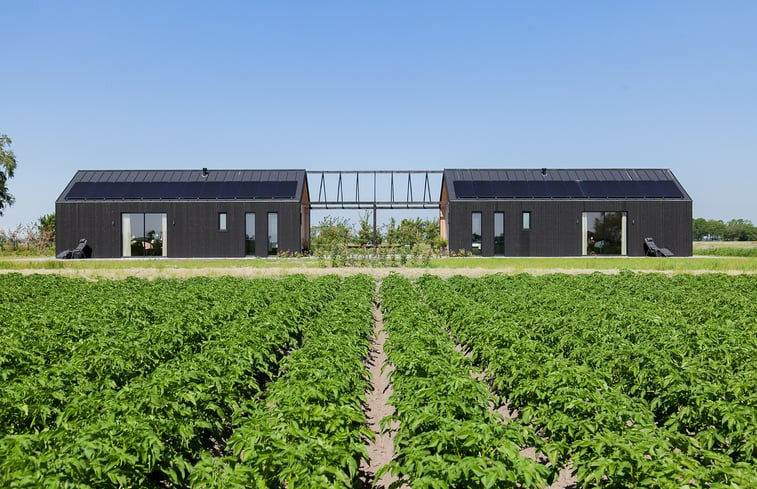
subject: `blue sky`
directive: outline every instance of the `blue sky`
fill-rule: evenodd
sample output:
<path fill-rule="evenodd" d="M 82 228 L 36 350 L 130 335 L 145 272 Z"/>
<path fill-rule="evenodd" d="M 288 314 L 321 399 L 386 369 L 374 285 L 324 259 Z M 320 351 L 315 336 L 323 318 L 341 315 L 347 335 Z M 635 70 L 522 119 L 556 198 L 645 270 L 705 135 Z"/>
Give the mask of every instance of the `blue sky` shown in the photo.
<path fill-rule="evenodd" d="M 670 167 L 693 197 L 695 217 L 757 219 L 757 1 L 541 2 L 171 2 L 113 1 L 73 2 L 3 1 L 0 132 L 11 136 L 20 167 L 10 186 L 18 201 L 0 217 L 0 228 L 7 229 L 54 211 L 54 200 L 77 169 L 170 168 L 439 169 L 447 167 L 497 168 Z"/>

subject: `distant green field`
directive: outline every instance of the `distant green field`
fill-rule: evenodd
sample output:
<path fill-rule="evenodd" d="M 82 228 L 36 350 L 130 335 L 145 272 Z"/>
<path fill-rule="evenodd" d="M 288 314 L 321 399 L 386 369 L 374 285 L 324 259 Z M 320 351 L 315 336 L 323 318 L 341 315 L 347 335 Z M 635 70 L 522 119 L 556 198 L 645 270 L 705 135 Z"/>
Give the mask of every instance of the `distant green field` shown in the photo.
<path fill-rule="evenodd" d="M 757 257 L 757 242 L 751 241 L 712 241 L 708 242 L 694 242 L 694 255 L 733 257 Z"/>

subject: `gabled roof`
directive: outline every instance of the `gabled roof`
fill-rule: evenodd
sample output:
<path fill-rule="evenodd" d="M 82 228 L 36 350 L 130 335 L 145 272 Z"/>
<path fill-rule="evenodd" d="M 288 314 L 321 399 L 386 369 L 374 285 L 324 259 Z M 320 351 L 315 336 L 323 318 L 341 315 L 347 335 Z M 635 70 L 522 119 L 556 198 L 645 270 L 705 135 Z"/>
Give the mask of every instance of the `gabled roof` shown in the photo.
<path fill-rule="evenodd" d="M 445 169 L 443 176 L 443 184 L 448 191 L 448 200 L 491 199 L 624 199 L 641 200 L 645 199 L 692 200 L 669 169 L 457 169 Z"/>
<path fill-rule="evenodd" d="M 209 170 L 204 174 L 203 170 L 83 170 L 77 171 L 56 202 L 104 200 L 285 200 L 297 201 L 301 200 L 305 178 L 305 170 Z"/>

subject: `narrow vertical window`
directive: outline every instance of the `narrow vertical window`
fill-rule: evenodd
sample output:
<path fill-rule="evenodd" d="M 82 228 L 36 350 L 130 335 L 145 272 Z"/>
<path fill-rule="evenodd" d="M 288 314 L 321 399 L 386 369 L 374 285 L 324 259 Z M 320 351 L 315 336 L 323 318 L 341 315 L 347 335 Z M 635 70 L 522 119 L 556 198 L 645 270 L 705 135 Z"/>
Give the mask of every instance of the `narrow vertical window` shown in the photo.
<path fill-rule="evenodd" d="M 278 254 L 278 215 L 276 212 L 268 213 L 268 255 L 274 255 Z"/>
<path fill-rule="evenodd" d="M 494 212 L 494 255 L 504 255 L 504 212 Z"/>
<path fill-rule="evenodd" d="M 222 212 L 218 214 L 218 230 L 221 231 L 226 231 L 227 229 L 227 213 L 223 212 Z"/>
<path fill-rule="evenodd" d="M 482 233 L 482 216 L 481 212 L 473 212 L 471 215 L 472 219 L 471 223 L 472 227 L 472 239 L 471 250 L 474 255 L 481 255 Z"/>
<path fill-rule="evenodd" d="M 246 213 L 245 226 L 245 255 L 255 255 L 255 213 Z"/>
<path fill-rule="evenodd" d="M 522 229 L 525 230 L 530 230 L 531 228 L 531 212 L 529 211 L 523 211 L 522 216 Z"/>

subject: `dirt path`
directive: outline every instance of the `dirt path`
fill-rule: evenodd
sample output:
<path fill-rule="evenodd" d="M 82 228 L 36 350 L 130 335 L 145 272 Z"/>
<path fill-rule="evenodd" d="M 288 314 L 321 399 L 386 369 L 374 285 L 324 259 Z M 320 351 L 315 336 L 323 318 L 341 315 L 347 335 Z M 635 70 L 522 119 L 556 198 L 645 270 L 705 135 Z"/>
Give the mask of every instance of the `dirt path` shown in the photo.
<path fill-rule="evenodd" d="M 393 391 L 389 377 L 390 372 L 394 369 L 392 365 L 388 364 L 384 346 L 387 334 L 383 329 L 383 316 L 377 299 L 374 309 L 375 328 L 373 339 L 373 349 L 368 361 L 369 369 L 373 390 L 366 395 L 367 406 L 366 411 L 369 426 L 376 435 L 375 442 L 368 442 L 367 449 L 370 459 L 370 463 L 362 467 L 368 476 L 367 482 L 369 486 L 374 483 L 374 476 L 377 470 L 391 461 L 394 455 L 394 434 L 399 426 L 395 421 L 384 433 L 380 428 L 380 423 L 383 418 L 394 413 L 394 407 L 389 404 L 388 400 Z M 389 474 L 385 474 L 380 480 L 376 481 L 374 487 L 384 489 L 397 479 Z"/>

